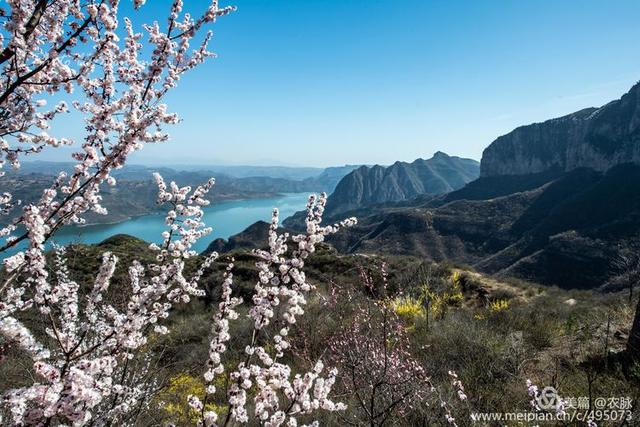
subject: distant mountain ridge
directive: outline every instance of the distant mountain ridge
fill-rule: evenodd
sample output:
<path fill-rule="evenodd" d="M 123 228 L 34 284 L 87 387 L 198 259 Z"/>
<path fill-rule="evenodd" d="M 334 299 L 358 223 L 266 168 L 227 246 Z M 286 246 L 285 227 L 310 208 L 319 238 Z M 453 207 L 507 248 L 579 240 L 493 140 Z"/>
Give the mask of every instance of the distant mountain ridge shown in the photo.
<path fill-rule="evenodd" d="M 216 184 L 206 197 L 213 203 L 228 200 L 238 200 L 274 197 L 282 193 L 306 193 L 331 192 L 342 177 L 359 166 L 349 165 L 319 169 L 320 173 L 300 180 L 279 177 L 284 172 L 292 174 L 291 168 L 257 168 L 255 173 L 265 173 L 273 169 L 274 176 L 248 176 L 236 177 L 209 170 L 177 170 L 166 167 L 153 167 L 138 165 L 132 165 L 119 170 L 115 170 L 113 174 L 117 181 L 117 185 L 113 187 L 104 184 L 101 190 L 104 205 L 109 212 L 108 217 L 89 212 L 83 216 L 89 224 L 112 223 L 124 221 L 133 217 L 162 212 L 163 208 L 156 203 L 157 193 L 157 186 L 152 178 L 152 172 L 159 172 L 167 182 L 173 181 L 182 186 L 188 185 L 193 186 L 206 182 L 210 177 L 216 178 Z M 59 171 L 72 172 L 74 163 L 69 162 L 24 162 L 19 170 L 10 170 L 0 183 L 0 192 L 10 192 L 25 205 L 37 201 L 41 196 L 44 189 L 49 187 Z M 4 224 L 20 214 L 21 209 L 16 209 L 0 223 Z M 303 168 L 298 173 L 306 173 L 308 168 Z M 249 174 L 247 170 L 241 169 L 242 174 Z"/>
<path fill-rule="evenodd" d="M 342 178 L 329 198 L 326 211 L 328 216 L 334 216 L 347 211 L 375 204 L 408 200 L 420 195 L 434 195 L 446 193 L 458 189 L 479 176 L 480 165 L 477 161 L 448 155 L 442 152 L 436 152 L 431 159 L 418 159 L 410 163 L 398 161 L 387 167 L 376 165 L 371 167 L 363 166 L 354 170 Z"/>
<path fill-rule="evenodd" d="M 87 224 L 118 223 L 138 216 L 161 213 L 165 212 L 165 207 L 158 205 L 156 201 L 158 192 L 156 183 L 150 177 L 145 180 L 133 180 L 118 178 L 115 186 L 104 185 L 101 189 L 102 205 L 108 210 L 109 215 L 100 215 L 93 212 L 87 212 L 83 216 Z M 10 192 L 24 205 L 35 203 L 42 195 L 42 191 L 50 186 L 54 179 L 52 175 L 29 173 L 18 175 L 14 174 L 8 175 L 0 182 L 0 192 Z M 278 196 L 278 192 L 253 191 L 249 189 L 240 189 L 218 182 L 205 197 L 213 203 L 231 200 L 244 200 L 265 198 Z M 178 175 L 167 175 L 167 180 L 174 180 L 180 185 L 198 185 L 204 182 L 206 178 L 190 172 L 186 172 Z M 0 224 L 6 224 L 22 213 L 21 207 L 17 207 L 8 215 L 0 219 Z"/>
<path fill-rule="evenodd" d="M 217 183 L 232 186 L 243 191 L 286 192 L 332 192 L 340 179 L 361 165 L 346 165 L 322 168 L 300 167 L 240 166 L 201 166 L 187 167 L 149 166 L 132 164 L 112 172 L 113 177 L 121 181 L 143 181 L 150 180 L 153 172 L 159 172 L 167 181 L 174 180 L 178 183 L 205 180 L 214 177 Z M 56 176 L 61 170 L 71 174 L 76 164 L 72 162 L 29 161 L 23 162 L 20 169 L 7 171 L 11 175 L 17 176 L 33 174 L 51 176 Z"/>
<path fill-rule="evenodd" d="M 584 166 L 599 171 L 605 171 L 616 165 L 624 163 L 640 163 L 640 83 L 638 83 L 618 100 L 613 101 L 600 108 L 587 108 L 568 115 L 543 122 L 520 127 L 505 135 L 498 138 L 484 150 L 481 163 L 481 177 L 501 175 L 521 175 L 537 173 L 553 170 L 568 171 Z"/>

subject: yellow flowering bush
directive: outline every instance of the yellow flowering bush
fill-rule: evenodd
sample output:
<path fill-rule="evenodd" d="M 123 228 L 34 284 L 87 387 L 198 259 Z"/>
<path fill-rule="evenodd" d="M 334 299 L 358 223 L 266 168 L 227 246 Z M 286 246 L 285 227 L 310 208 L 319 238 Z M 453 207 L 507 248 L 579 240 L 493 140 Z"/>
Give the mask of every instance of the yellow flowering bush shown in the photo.
<path fill-rule="evenodd" d="M 489 306 L 490 312 L 494 313 L 507 310 L 509 309 L 509 301 L 505 299 L 499 299 L 491 302 Z"/>
<path fill-rule="evenodd" d="M 430 313 L 437 317 L 442 318 L 450 305 L 454 305 L 463 300 L 464 296 L 461 289 L 461 274 L 456 270 L 450 277 L 451 285 L 450 289 L 447 289 L 442 292 L 433 291 L 428 285 L 423 285 L 421 288 L 421 295 L 419 299 L 422 306 L 425 302 L 428 302 L 428 309 Z"/>
<path fill-rule="evenodd" d="M 418 318 L 424 317 L 425 313 L 421 300 L 409 297 L 398 297 L 391 301 L 391 306 L 394 312 L 405 321 L 414 322 Z"/>
<path fill-rule="evenodd" d="M 188 405 L 188 397 L 192 395 L 202 398 L 206 393 L 206 387 L 203 379 L 185 373 L 181 373 L 169 379 L 169 386 L 157 396 L 159 406 L 166 414 L 171 421 L 178 425 L 195 425 L 201 418 L 201 414 L 197 411 Z M 224 412 L 225 408 L 212 402 L 208 402 L 205 406 L 205 410 L 213 410 L 220 414 Z M 225 381 L 220 375 L 217 382 Z M 224 387 L 224 384 L 216 384 L 217 387 Z"/>

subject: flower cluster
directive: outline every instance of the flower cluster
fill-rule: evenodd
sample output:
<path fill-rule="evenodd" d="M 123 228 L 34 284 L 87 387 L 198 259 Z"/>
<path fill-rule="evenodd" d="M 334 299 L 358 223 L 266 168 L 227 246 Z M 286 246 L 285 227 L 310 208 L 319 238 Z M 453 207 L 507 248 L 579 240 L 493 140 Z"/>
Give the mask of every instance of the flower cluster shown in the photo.
<path fill-rule="evenodd" d="M 448 371 L 448 373 L 452 379 L 452 384 L 456 390 L 458 397 L 461 401 L 465 401 L 467 398 L 466 393 L 465 395 L 464 387 L 460 379 L 459 379 L 457 374 L 453 371 Z"/>
<path fill-rule="evenodd" d="M 169 332 L 163 321 L 173 306 L 204 294 L 198 283 L 217 255 L 208 256 L 191 277 L 184 276 L 185 260 L 194 256 L 193 244 L 212 230 L 202 223 L 206 195 L 214 181 L 196 188 L 180 187 L 155 175 L 159 190 L 158 202 L 169 206 L 162 243 L 149 247 L 157 252 L 156 263 L 145 265 L 135 261 L 127 268 L 130 294 L 123 305 L 115 305 L 107 298 L 119 261 L 117 255 L 105 252 L 94 282 L 88 289 L 72 279 L 66 264 L 66 248 L 57 247 L 53 266 L 48 265 L 44 244 L 65 224 L 82 222 L 84 212 L 108 213 L 101 203 L 101 185 L 117 185 L 111 171 L 123 167 L 131 154 L 147 144 L 168 140 L 161 126 L 179 121 L 162 101 L 185 74 L 213 54 L 206 49 L 212 33 L 196 38 L 205 25 L 234 10 L 231 6 L 222 8 L 214 0 L 198 18 L 183 12 L 183 0 L 172 0 L 165 27 L 156 22 L 143 26 L 144 34 L 136 31 L 130 19 L 119 19 L 119 0 L 58 1 L 12 0 L 0 26 L 0 65 L 3 69 L 0 96 L 0 167 L 7 162 L 18 168 L 21 156 L 39 153 L 46 146 L 75 145 L 74 141 L 54 136 L 50 129 L 56 117 L 73 109 L 84 117 L 86 136 L 73 156 L 76 163 L 70 174 L 61 173 L 36 202 L 25 206 L 17 219 L 0 231 L 5 243 L 0 252 L 27 240 L 28 248 L 2 260 L 8 275 L 0 288 L 0 333 L 3 340 L 32 358 L 35 383 L 4 392 L 1 403 L 14 424 L 82 424 L 117 420 L 145 399 L 144 367 L 128 371 L 151 334 Z M 321 377 L 324 367 L 319 361 L 311 372 L 293 376 L 289 367 L 280 360 L 288 346 L 288 325 L 304 312 L 305 296 L 312 288 L 303 273 L 304 261 L 325 236 L 354 223 L 353 219 L 332 226 L 320 226 L 326 195 L 309 199 L 306 234 L 277 236 L 278 215 L 276 210 L 269 239 L 269 251 L 256 251 L 260 273 L 250 314 L 255 325 L 254 339 L 246 351 L 246 359 L 230 375 L 234 381 L 229 390 L 229 416 L 240 422 L 247 421 L 246 390 L 255 385 L 254 416 L 267 425 L 296 425 L 296 416 L 321 408 L 329 410 L 344 409 L 328 398 L 336 373 Z M 214 318 L 206 379 L 209 394 L 216 392 L 211 381 L 224 370 L 221 359 L 229 339 L 229 321 L 239 316 L 234 309 L 242 300 L 231 296 L 233 276 L 230 264 L 223 283 L 222 301 Z M 23 311 L 34 309 L 46 320 L 46 340 L 40 340 L 21 320 Z M 193 395 L 188 404 L 202 412 L 204 425 L 212 425 L 218 416 Z M 270 338 L 274 354 L 269 354 L 259 332 L 276 321 L 279 332 Z M 79 93 L 76 100 L 62 101 L 48 108 L 45 96 L 60 92 Z M 0 210 L 4 215 L 18 204 L 9 193 L 0 196 Z M 136 9 L 144 6 L 145 0 L 133 0 Z M 296 248 L 287 256 L 289 239 Z M 190 48 L 193 40 L 201 40 L 195 48 Z"/>
<path fill-rule="evenodd" d="M 121 309 L 105 301 L 105 293 L 109 290 L 119 259 L 109 252 L 103 254 L 101 265 L 92 288 L 82 301 L 79 285 L 71 279 L 66 265 L 65 248 L 57 246 L 54 264 L 55 277 L 41 276 L 35 280 L 29 274 L 23 283 L 20 278 L 8 286 L 7 295 L 17 295 L 14 299 L 19 300 L 22 308 L 35 307 L 50 320 L 46 332 L 56 345 L 51 349 L 46 349 L 20 321 L 9 313 L 6 302 L 2 302 L 3 314 L 0 320 L 0 333 L 32 357 L 34 371 L 42 380 L 33 385 L 8 391 L 3 397 L 3 402 L 10 410 L 14 424 L 30 423 L 36 420 L 63 419 L 79 424 L 83 424 L 96 417 L 95 410 L 110 396 L 113 403 L 108 410 L 112 418 L 128 411 L 143 393 L 139 386 L 119 382 L 124 377 L 122 364 L 134 358 L 141 347 L 147 343 L 150 329 L 156 333 L 168 333 L 167 328 L 159 323 L 168 316 L 173 305 L 180 302 L 188 302 L 191 297 L 205 295 L 197 286 L 203 271 L 212 263 L 213 257 L 206 258 L 192 278 L 184 276 L 184 259 L 191 255 L 190 245 L 208 232 L 201 230 L 202 210 L 200 201 L 210 187 L 209 183 L 193 191 L 179 189 L 181 197 L 169 199 L 161 188 L 160 195 L 174 208 L 179 201 L 188 200 L 195 205 L 180 210 L 168 225 L 169 230 L 182 234 L 180 240 L 189 244 L 177 245 L 160 258 L 161 262 L 145 267 L 137 261 L 128 268 L 130 291 L 128 300 Z M 24 256 L 32 256 L 30 263 L 42 263 L 43 272 L 46 265 L 45 257 L 35 258 L 29 252 Z M 164 247 L 171 247 L 171 239 L 165 239 Z M 200 230 L 193 236 L 188 231 L 193 229 Z"/>
<path fill-rule="evenodd" d="M 156 175 L 159 190 L 158 203 L 168 204 L 167 227 L 161 245 L 153 244 L 149 247 L 158 253 L 157 262 L 144 266 L 135 260 L 127 269 L 131 295 L 121 308 L 111 304 L 106 297 L 118 265 L 118 257 L 106 251 L 92 288 L 81 298 L 80 285 L 71 278 L 66 262 L 66 248 L 56 247 L 52 277 L 48 273 L 42 246 L 44 237 L 34 225 L 31 241 L 40 246 L 39 251 L 22 253 L 4 262 L 8 271 L 15 272 L 23 259 L 29 257 L 28 268 L 7 284 L 1 308 L 0 332 L 5 339 L 21 349 L 33 359 L 33 370 L 40 380 L 32 385 L 7 391 L 1 398 L 16 425 L 61 420 L 81 425 L 101 419 L 122 417 L 145 397 L 148 384 L 136 385 L 127 373 L 127 365 L 148 341 L 150 331 L 161 334 L 169 332 L 162 320 L 168 317 L 172 306 L 205 295 L 198 285 L 205 271 L 217 257 L 215 253 L 204 259 L 191 278 L 184 275 L 185 259 L 193 256 L 192 245 L 211 230 L 202 223 L 205 196 L 213 184 L 212 180 L 194 190 L 171 183 L 168 187 L 160 176 Z M 229 376 L 233 380 L 228 392 L 229 416 L 241 423 L 254 417 L 267 425 L 297 425 L 297 418 L 319 409 L 331 411 L 343 410 L 345 406 L 328 398 L 338 374 L 334 368 L 323 378 L 324 365 L 319 360 L 310 372 L 292 375 L 291 368 L 280 360 L 289 346 L 287 339 L 290 324 L 304 312 L 305 294 L 313 289 L 304 276 L 304 261 L 328 235 L 355 223 L 354 218 L 329 226 L 320 225 L 327 195 L 311 196 L 308 206 L 307 233 L 295 236 L 277 235 L 278 211 L 274 211 L 269 238 L 269 251 L 255 251 L 259 275 L 250 315 L 253 319 L 254 331 L 252 343 L 245 349 L 246 357 Z M 207 406 L 207 398 L 216 392 L 213 379 L 225 371 L 221 359 L 229 339 L 229 321 L 239 318 L 234 308 L 243 302 L 240 298 L 232 297 L 233 263 L 229 263 L 222 286 L 222 297 L 213 320 L 208 366 L 204 376 L 208 384 L 203 403 L 199 396 L 189 396 L 189 405 L 202 413 L 201 425 L 214 426 L 219 415 Z M 46 348 L 14 314 L 33 307 L 49 319 L 46 333 L 56 345 Z M 269 344 L 276 351 L 270 355 L 260 333 L 273 322 L 281 323 Z M 256 388 L 251 416 L 247 409 L 247 389 Z M 39 217 L 36 211 L 30 223 L 37 223 Z M 287 244 L 294 241 L 294 249 L 289 251 Z M 277 306 L 282 320 L 274 315 Z M 137 373 L 145 375 L 142 367 Z"/>
<path fill-rule="evenodd" d="M 448 375 L 450 376 L 452 381 L 451 383 L 457 394 L 458 399 L 463 402 L 467 402 L 467 395 L 465 394 L 464 387 L 462 382 L 454 371 L 448 371 Z M 440 407 L 444 412 L 444 416 L 447 422 L 454 427 L 457 427 L 456 419 L 453 415 L 451 409 L 451 405 L 448 404 L 446 400 L 439 396 Z"/>
<path fill-rule="evenodd" d="M 57 116 L 68 112 L 71 107 L 85 119 L 86 136 L 72 157 L 76 163 L 69 176 L 62 174 L 37 203 L 24 207 L 22 214 L 11 224 L 0 231 L 6 241 L 0 252 L 29 239 L 31 255 L 24 258 L 23 267 L 33 270 L 30 274 L 41 274 L 31 264 L 32 259 L 40 257 L 41 247 L 60 227 L 71 222 L 83 223 L 82 215 L 90 210 L 101 215 L 107 213 L 101 202 L 100 188 L 103 184 L 116 185 L 111 172 L 123 166 L 131 154 L 149 143 L 166 141 L 168 137 L 161 126 L 178 122 L 177 115 L 168 111 L 163 99 L 168 92 L 176 87 L 182 75 L 196 67 L 213 54 L 206 49 L 212 34 L 200 35 L 203 26 L 232 11 L 234 7 L 219 7 L 217 0 L 213 1 L 198 18 L 183 12 L 183 0 L 173 0 L 165 27 L 157 23 L 143 26 L 147 42 L 143 49 L 143 33 L 136 32 L 129 18 L 119 19 L 119 0 L 90 0 L 84 3 L 71 0 L 47 1 L 21 0 L 9 2 L 11 9 L 0 27 L 0 59 L 2 87 L 0 94 L 0 168 L 6 161 L 19 168 L 20 156 L 40 152 L 44 146 L 77 145 L 74 141 L 52 136 L 48 131 Z M 47 111 L 44 96 L 62 91 L 79 92 L 76 101 L 61 102 Z M 5 211 L 13 207 L 11 194 L 5 194 L 0 201 L 0 209 Z M 13 235 L 20 225 L 27 229 L 24 234 Z M 144 1 L 134 1 L 136 8 L 143 7 Z M 194 49 L 190 45 L 195 39 L 201 41 Z"/>
<path fill-rule="evenodd" d="M 162 234 L 164 241 L 160 247 L 153 245 L 152 249 L 159 251 L 158 260 L 161 261 L 168 256 L 188 258 L 197 254 L 191 248 L 196 241 L 210 233 L 212 229 L 205 226 L 202 220 L 204 213 L 201 208 L 210 204 L 204 197 L 216 182 L 212 178 L 205 184 L 197 187 L 192 193 L 190 186 L 178 187 L 175 182 L 171 182 L 168 188 L 160 174 L 155 173 L 154 177 L 158 186 L 158 204 L 169 203 L 171 207 L 165 219 L 165 221 L 169 229 Z"/>
<path fill-rule="evenodd" d="M 268 426 L 297 425 L 297 417 L 309 414 L 316 410 L 339 411 L 346 408 L 343 404 L 334 402 L 328 398 L 338 372 L 333 368 L 325 378 L 321 376 L 325 366 L 319 360 L 310 372 L 292 376 L 291 368 L 280 360 L 290 345 L 288 341 L 289 325 L 296 323 L 296 318 L 304 313 L 305 296 L 315 287 L 307 281 L 303 270 L 305 260 L 327 236 L 356 223 L 355 218 L 349 218 L 338 224 L 321 226 L 322 218 L 327 198 L 324 193 L 318 197 L 311 195 L 307 206 L 306 233 L 292 236 L 287 233 L 278 234 L 279 216 L 278 209 L 274 210 L 269 231 L 269 250 L 257 250 L 253 253 L 258 259 L 257 263 L 259 279 L 255 286 L 252 306 L 249 312 L 254 328 L 252 341 L 245 349 L 246 358 L 229 374 L 232 381 L 228 391 L 228 418 L 244 424 L 253 418 Z M 241 299 L 231 298 L 231 272 L 227 270 L 219 310 L 215 316 L 208 366 L 204 379 L 209 383 L 225 370 L 219 359 L 226 348 L 225 343 L 228 339 L 228 321 L 237 317 L 234 307 L 241 303 Z M 278 325 L 275 333 L 268 338 L 274 352 L 270 355 L 265 342 L 260 342 L 265 328 L 274 323 Z M 212 411 L 203 411 L 202 425 L 209 426 L 214 425 L 219 415 Z M 247 408 L 247 391 L 253 387 L 255 391 L 252 415 Z M 190 403 L 195 408 L 201 408 L 205 406 L 198 398 L 192 397 Z M 215 393 L 215 388 L 209 384 L 208 393 Z M 280 320 L 276 313 L 282 314 Z M 291 241 L 293 248 L 288 248 Z"/>
<path fill-rule="evenodd" d="M 172 0 L 165 26 L 156 22 L 143 26 L 144 34 L 135 30 L 131 20 L 119 17 L 120 0 L 73 1 L 10 0 L 0 25 L 0 167 L 7 163 L 19 168 L 21 156 L 40 153 L 45 146 L 75 145 L 74 166 L 70 174 L 60 173 L 39 200 L 24 207 L 17 219 L 0 231 L 5 241 L 0 253 L 26 240 L 28 248 L 2 260 L 7 274 L 0 286 L 0 335 L 4 341 L 32 360 L 33 383 L 6 391 L 2 396 L 2 409 L 15 425 L 118 423 L 132 408 L 141 406 L 154 386 L 143 378 L 147 371 L 139 350 L 148 343 L 150 335 L 168 333 L 165 321 L 174 305 L 205 295 L 198 283 L 217 256 L 206 257 L 191 277 L 185 276 L 185 260 L 194 256 L 193 244 L 212 231 L 202 222 L 205 196 L 214 183 L 210 181 L 194 189 L 167 183 L 157 174 L 158 202 L 169 206 L 162 243 L 149 246 L 156 254 L 156 261 L 147 265 L 135 261 L 127 267 L 129 294 L 123 304 L 115 304 L 109 296 L 119 262 L 115 253 L 104 253 L 93 284 L 76 283 L 67 267 L 67 249 L 56 246 L 53 266 L 45 254 L 45 244 L 64 224 L 82 223 L 85 212 L 108 213 L 101 203 L 101 186 L 117 184 L 111 172 L 124 166 L 131 154 L 149 144 L 168 140 L 162 126 L 179 121 L 163 102 L 165 95 L 176 87 L 183 74 L 213 55 L 207 48 L 212 33 L 198 36 L 205 25 L 234 10 L 213 0 L 199 18 L 183 11 L 183 0 Z M 304 313 L 305 295 L 313 289 L 303 271 L 305 260 L 328 235 L 356 221 L 350 219 L 334 225 L 320 225 L 326 201 L 325 194 L 309 199 L 306 235 L 277 235 L 278 211 L 274 212 L 268 251 L 257 251 L 259 276 L 250 313 L 254 327 L 253 341 L 246 349 L 246 358 L 231 373 L 228 416 L 241 423 L 249 419 L 246 389 L 256 387 L 252 416 L 266 425 L 297 424 L 296 418 L 318 409 L 341 410 L 345 406 L 328 399 L 337 374 L 334 369 L 323 377 L 324 367 L 320 360 L 310 372 L 294 375 L 282 358 L 288 346 L 289 325 Z M 213 322 L 208 368 L 205 374 L 208 395 L 215 393 L 213 378 L 225 370 L 221 360 L 229 338 L 229 322 L 239 316 L 234 309 L 242 300 L 231 296 L 233 276 L 230 263 L 222 287 L 222 298 Z M 86 133 L 79 147 L 71 140 L 55 136 L 50 130 L 57 117 L 71 110 L 84 117 Z M 218 415 L 196 396 L 189 397 L 189 405 L 202 413 L 202 424 L 214 425 Z M 22 314 L 33 309 L 45 322 L 44 338 L 29 329 Z M 10 193 L 0 195 L 0 213 L 6 214 L 18 204 Z M 48 107 L 46 97 L 65 90 L 69 99 Z M 263 329 L 274 324 L 278 332 L 267 337 Z M 145 0 L 133 0 L 135 9 L 142 8 Z"/>
<path fill-rule="evenodd" d="M 229 263 L 227 267 L 222 285 L 222 290 L 221 301 L 218 306 L 218 310 L 213 317 L 212 332 L 213 339 L 210 341 L 209 352 L 209 358 L 207 362 L 207 370 L 204 375 L 205 380 L 207 384 L 206 391 L 207 395 L 204 398 L 203 404 L 198 396 L 189 396 L 189 405 L 198 411 L 202 414 L 201 424 L 205 426 L 213 426 L 218 419 L 218 415 L 215 411 L 205 410 L 207 399 L 216 393 L 216 388 L 213 382 L 216 375 L 221 375 L 224 371 L 224 366 L 221 361 L 222 354 L 226 351 L 226 343 L 231 338 L 229 332 L 229 320 L 234 320 L 238 318 L 238 313 L 233 309 L 242 303 L 242 298 L 232 297 L 233 272 L 232 274 L 233 263 Z M 217 257 L 217 253 L 212 256 Z"/>
<path fill-rule="evenodd" d="M 69 104 L 63 100 L 48 110 L 45 96 L 61 92 L 79 92 L 78 100 L 69 103 L 85 120 L 86 135 L 78 151 L 72 155 L 76 163 L 70 174 L 60 173 L 38 201 L 23 207 L 21 215 L 0 231 L 5 243 L 0 253 L 25 240 L 29 248 L 4 259 L 3 264 L 8 274 L 0 288 L 0 333 L 2 337 L 31 356 L 38 365 L 33 368 L 50 383 L 13 391 L 6 396 L 6 406 L 24 409 L 11 412 L 16 420 L 57 416 L 74 420 L 87 416 L 101 400 L 95 395 L 82 405 L 83 410 L 76 414 L 77 399 L 87 390 L 95 373 L 109 382 L 121 359 L 129 359 L 135 350 L 146 342 L 146 328 L 151 324 L 158 333 L 165 333 L 167 328 L 156 323 L 168 315 L 171 305 L 204 294 L 196 287 L 203 271 L 213 260 L 208 258 L 193 277 L 185 279 L 183 259 L 193 255 L 192 244 L 211 231 L 202 224 L 202 207 L 208 203 L 203 197 L 213 184 L 209 182 L 193 191 L 171 184 L 171 191 L 162 190 L 163 182 L 159 177 L 160 201 L 171 203 L 164 240 L 158 255 L 158 264 L 147 268 L 135 262 L 128 268 L 132 295 L 125 310 L 119 310 L 104 303 L 103 294 L 107 292 L 118 261 L 114 254 L 104 254 L 100 271 L 81 311 L 78 285 L 67 276 L 62 254 L 56 258 L 55 277 L 51 277 L 44 251 L 46 241 L 67 223 L 82 223 L 85 211 L 107 214 L 101 203 L 101 184 L 116 185 L 110 172 L 123 166 L 131 153 L 142 148 L 145 143 L 160 142 L 168 139 L 161 127 L 179 120 L 161 101 L 175 87 L 183 74 L 199 65 L 212 54 L 206 50 L 211 34 L 201 37 L 202 43 L 193 50 L 190 45 L 205 24 L 232 11 L 232 7 L 220 8 L 215 0 L 198 19 L 182 11 L 182 0 L 173 0 L 165 28 L 156 23 L 144 26 L 147 41 L 146 50 L 142 45 L 143 34 L 135 32 L 130 19 L 118 17 L 119 0 L 59 1 L 12 0 L 8 2 L 11 11 L 2 10 L 3 21 L 0 25 L 0 59 L 2 87 L 0 91 L 0 167 L 7 162 L 18 168 L 20 155 L 39 153 L 44 146 L 70 145 L 73 141 L 52 136 L 48 131 L 56 117 L 69 111 Z M 46 350 L 19 320 L 21 312 L 33 308 L 51 321 L 47 332 L 58 344 L 56 351 L 45 357 Z M 10 193 L 0 196 L 0 209 L 4 215 L 16 205 Z M 115 386 L 109 383 L 101 393 L 108 395 Z M 120 395 L 124 396 L 124 386 L 119 385 Z M 137 9 L 145 2 L 134 1 Z"/>

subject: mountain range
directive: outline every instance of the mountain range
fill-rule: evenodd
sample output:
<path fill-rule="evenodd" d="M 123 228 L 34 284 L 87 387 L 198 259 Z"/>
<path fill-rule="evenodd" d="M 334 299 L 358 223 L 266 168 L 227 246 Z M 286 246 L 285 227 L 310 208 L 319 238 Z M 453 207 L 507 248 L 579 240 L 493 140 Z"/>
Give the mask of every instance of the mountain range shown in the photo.
<path fill-rule="evenodd" d="M 148 166 L 134 165 L 114 171 L 113 175 L 119 184 L 113 187 L 106 185 L 101 188 L 102 202 L 109 212 L 108 217 L 88 212 L 85 217 L 87 224 L 98 224 L 106 222 L 120 222 L 136 216 L 158 213 L 162 210 L 156 203 L 157 187 L 152 178 L 153 172 L 159 172 L 167 182 L 174 181 L 180 185 L 198 185 L 205 182 L 211 177 L 215 177 L 216 183 L 207 197 L 213 204 L 220 201 L 274 197 L 280 193 L 313 192 L 331 192 L 341 178 L 359 166 L 351 165 L 321 169 L 307 168 L 284 168 L 272 167 L 255 169 L 255 174 L 271 172 L 272 176 L 245 176 L 250 173 L 243 167 L 229 167 L 228 170 L 236 172 L 238 176 L 222 174 L 215 165 L 212 170 L 205 169 L 191 170 L 178 170 L 166 167 L 153 168 Z M 0 183 L 0 192 L 8 192 L 12 194 L 24 204 L 33 203 L 41 196 L 43 190 L 50 186 L 59 171 L 72 172 L 73 162 L 24 162 L 20 169 L 8 172 Z M 12 215 L 18 215 L 21 211 L 15 210 Z M 286 178 L 282 176 L 289 176 L 302 179 Z M 11 220 L 10 216 L 5 217 L 5 221 Z M 308 175 L 315 171 L 316 175 Z"/>
<path fill-rule="evenodd" d="M 602 288 L 613 274 L 612 261 L 622 249 L 640 243 L 640 84 L 636 84 L 628 93 L 600 108 L 588 108 L 566 116 L 518 128 L 496 139 L 485 149 L 480 163 L 438 152 L 431 158 L 380 166 L 348 166 L 326 169 L 313 176 L 305 175 L 313 171 L 275 171 L 273 176 L 234 176 L 217 173 L 212 199 L 264 197 L 280 192 L 331 192 L 325 213 L 326 221 L 336 221 L 349 216 L 358 216 L 359 224 L 330 238 L 329 242 L 342 253 L 379 253 L 417 256 L 430 260 L 466 264 L 481 272 L 504 277 L 512 277 L 568 288 Z M 149 179 L 152 168 L 135 167 L 118 171 L 119 186 L 105 190 L 104 203 L 116 216 L 155 212 L 155 186 Z M 50 180 L 46 167 L 39 165 L 36 172 L 27 168 L 19 177 L 7 176 L 0 191 L 15 191 L 24 201 L 38 194 Z M 266 235 L 267 223 L 257 223 L 228 240 L 216 239 L 207 250 L 223 252 L 240 248 L 257 247 Z M 193 185 L 213 175 L 212 171 L 160 168 L 166 179 Z M 305 215 L 298 213 L 282 223 L 290 230 L 301 229 Z M 290 173 L 299 174 L 297 180 L 281 176 Z"/>
<path fill-rule="evenodd" d="M 430 159 L 418 159 L 410 163 L 398 161 L 388 167 L 377 165 L 369 167 L 363 166 L 347 174 L 338 184 L 328 200 L 326 211 L 328 215 L 335 215 L 357 208 L 387 202 L 394 202 L 411 199 L 419 195 L 434 195 L 447 193 L 462 187 L 479 176 L 480 164 L 474 160 L 450 156 L 442 152 L 438 152 Z"/>
<path fill-rule="evenodd" d="M 604 283 L 609 273 L 610 262 L 615 255 L 617 248 L 629 239 L 637 239 L 640 225 L 640 167 L 632 164 L 621 164 L 604 173 L 585 168 L 576 169 L 536 188 L 494 198 L 471 200 L 462 197 L 464 192 L 414 206 L 379 207 L 368 215 L 359 216 L 359 225 L 331 240 L 334 246 L 344 252 L 379 252 L 419 256 L 438 261 L 447 260 L 470 265 L 480 271 L 501 276 L 514 276 L 527 280 L 573 288 L 593 288 Z M 624 185 L 630 181 L 637 185 Z"/>
<path fill-rule="evenodd" d="M 389 180 L 401 187 L 393 194 L 407 193 L 407 197 L 387 196 L 389 189 L 381 184 L 384 170 L 373 171 L 375 179 L 362 172 L 371 172 L 373 168 L 356 170 L 344 177 L 328 200 L 335 206 L 328 210 L 328 222 L 354 215 L 358 217 L 359 225 L 329 239 L 336 248 L 345 253 L 379 253 L 413 255 L 435 260 L 467 264 L 484 273 L 512 277 L 569 288 L 602 288 L 614 273 L 612 262 L 621 249 L 640 241 L 640 84 L 636 84 L 628 93 L 600 108 L 590 108 L 559 118 L 518 128 L 492 142 L 484 151 L 480 166 L 480 177 L 453 191 L 437 196 L 424 191 L 417 196 L 413 180 Z M 284 222 L 289 228 L 299 228 L 301 224 L 299 215 Z M 367 193 L 360 190 L 370 178 L 373 182 Z M 355 192 L 352 200 L 348 200 L 348 189 Z"/>

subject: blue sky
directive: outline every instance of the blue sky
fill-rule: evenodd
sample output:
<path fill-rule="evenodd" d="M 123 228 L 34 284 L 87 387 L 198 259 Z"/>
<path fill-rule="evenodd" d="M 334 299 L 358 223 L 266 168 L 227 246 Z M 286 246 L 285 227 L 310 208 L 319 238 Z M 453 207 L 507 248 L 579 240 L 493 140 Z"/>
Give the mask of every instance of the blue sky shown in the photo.
<path fill-rule="evenodd" d="M 489 1 L 373 0 L 232 0 L 239 11 L 216 22 L 212 47 L 220 56 L 185 77 L 168 101 L 170 108 L 180 114 L 184 122 L 170 129 L 172 142 L 143 150 L 134 160 L 139 163 L 187 163 L 274 164 L 324 166 L 351 163 L 385 163 L 431 156 L 437 150 L 479 160 L 483 149 L 494 139 L 520 125 L 541 121 L 618 98 L 640 79 L 640 0 Z M 168 0 L 152 0 L 144 15 L 164 20 L 163 7 Z M 186 0 L 192 6 L 205 3 Z M 71 127 L 80 127 L 82 123 L 67 123 Z"/>

